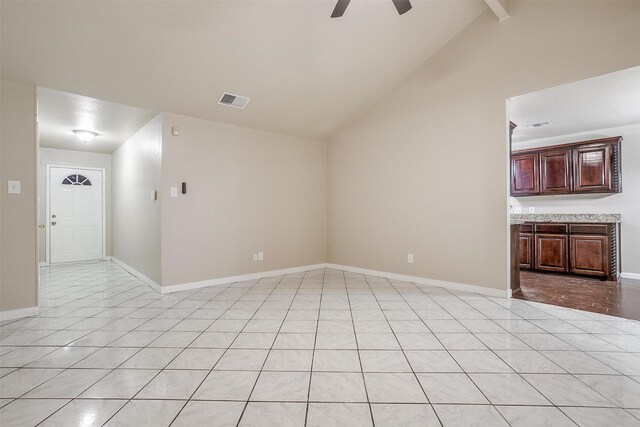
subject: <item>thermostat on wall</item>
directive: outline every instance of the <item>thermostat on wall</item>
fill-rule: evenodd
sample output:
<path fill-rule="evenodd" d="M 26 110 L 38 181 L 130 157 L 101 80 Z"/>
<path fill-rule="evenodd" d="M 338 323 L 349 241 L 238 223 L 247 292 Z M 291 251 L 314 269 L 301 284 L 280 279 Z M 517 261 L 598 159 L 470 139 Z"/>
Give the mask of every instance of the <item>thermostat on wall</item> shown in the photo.
<path fill-rule="evenodd" d="M 21 181 L 13 180 L 9 180 L 8 183 L 8 193 L 11 194 L 20 194 L 21 192 Z"/>

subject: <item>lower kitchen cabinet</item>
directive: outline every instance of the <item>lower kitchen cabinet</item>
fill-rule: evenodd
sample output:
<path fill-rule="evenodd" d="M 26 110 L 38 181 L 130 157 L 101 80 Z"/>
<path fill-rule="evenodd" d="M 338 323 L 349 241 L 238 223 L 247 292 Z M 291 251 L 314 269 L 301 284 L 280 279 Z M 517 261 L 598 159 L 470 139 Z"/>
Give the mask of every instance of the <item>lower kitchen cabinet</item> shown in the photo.
<path fill-rule="evenodd" d="M 600 276 L 608 276 L 609 268 L 609 251 L 608 236 L 570 235 L 570 256 L 571 272 L 578 274 Z"/>
<path fill-rule="evenodd" d="M 534 267 L 533 258 L 534 260 L 534 239 L 532 233 L 520 233 L 519 244 L 519 258 L 520 268 L 531 269 Z"/>
<path fill-rule="evenodd" d="M 535 234 L 535 269 L 543 271 L 564 272 L 569 272 L 568 253 L 568 235 L 540 234 Z"/>
<path fill-rule="evenodd" d="M 522 224 L 519 239 L 519 263 L 520 269 L 594 276 L 614 281 L 618 281 L 618 237 L 616 224 L 574 224 L 544 223 L 532 224 Z"/>

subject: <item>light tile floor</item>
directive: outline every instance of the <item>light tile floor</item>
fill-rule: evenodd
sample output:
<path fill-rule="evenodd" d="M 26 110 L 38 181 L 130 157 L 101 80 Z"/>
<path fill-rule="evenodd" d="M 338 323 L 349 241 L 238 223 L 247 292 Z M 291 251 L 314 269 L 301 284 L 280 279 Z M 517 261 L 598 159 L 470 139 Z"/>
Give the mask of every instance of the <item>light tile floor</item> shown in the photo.
<path fill-rule="evenodd" d="M 41 313 L 38 317 L 0 323 L 0 426 L 202 426 L 358 426 L 363 425 L 392 426 L 640 426 L 640 322 L 529 302 L 488 297 L 326 269 L 171 294 L 162 296 L 111 262 L 104 262 L 42 268 L 41 275 Z"/>

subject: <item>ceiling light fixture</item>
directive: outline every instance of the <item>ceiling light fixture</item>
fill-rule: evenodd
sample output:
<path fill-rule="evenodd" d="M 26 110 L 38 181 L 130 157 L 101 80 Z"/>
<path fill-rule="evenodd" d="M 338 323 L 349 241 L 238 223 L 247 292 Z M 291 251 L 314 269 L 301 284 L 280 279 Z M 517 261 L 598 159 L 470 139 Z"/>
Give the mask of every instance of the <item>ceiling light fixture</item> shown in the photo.
<path fill-rule="evenodd" d="M 86 143 L 91 142 L 97 135 L 98 137 L 98 133 L 92 131 L 84 130 L 73 130 L 73 132 L 78 139 L 82 142 Z"/>

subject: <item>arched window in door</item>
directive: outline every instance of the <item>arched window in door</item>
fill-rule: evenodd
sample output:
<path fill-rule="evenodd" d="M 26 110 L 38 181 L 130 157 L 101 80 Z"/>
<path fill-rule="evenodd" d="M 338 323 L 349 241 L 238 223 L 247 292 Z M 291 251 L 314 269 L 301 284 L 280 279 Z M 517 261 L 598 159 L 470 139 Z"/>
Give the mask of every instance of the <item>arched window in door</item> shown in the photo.
<path fill-rule="evenodd" d="M 72 174 L 68 176 L 62 181 L 63 186 L 64 185 L 73 185 L 90 186 L 92 185 L 90 180 L 84 176 L 79 174 Z"/>

